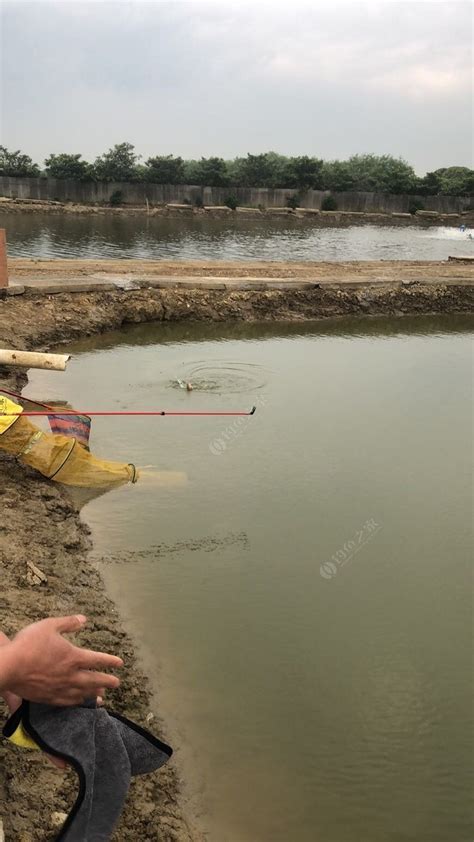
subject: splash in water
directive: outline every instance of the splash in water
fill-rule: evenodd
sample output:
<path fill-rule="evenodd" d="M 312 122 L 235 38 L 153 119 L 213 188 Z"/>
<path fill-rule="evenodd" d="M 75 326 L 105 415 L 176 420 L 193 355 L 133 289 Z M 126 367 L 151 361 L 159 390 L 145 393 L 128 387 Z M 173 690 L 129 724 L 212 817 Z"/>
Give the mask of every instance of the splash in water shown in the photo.
<path fill-rule="evenodd" d="M 170 382 L 170 387 L 189 390 L 189 384 L 192 390 L 202 392 L 209 392 L 221 395 L 225 394 L 242 393 L 262 389 L 266 384 L 265 374 L 267 373 L 263 367 L 257 364 L 216 360 L 211 362 L 199 361 L 187 365 L 182 377 Z"/>
<path fill-rule="evenodd" d="M 448 227 L 437 227 L 423 233 L 423 238 L 442 240 L 464 241 L 469 240 L 473 241 L 473 238 L 471 229 L 467 229 L 461 230 L 460 228 Z"/>

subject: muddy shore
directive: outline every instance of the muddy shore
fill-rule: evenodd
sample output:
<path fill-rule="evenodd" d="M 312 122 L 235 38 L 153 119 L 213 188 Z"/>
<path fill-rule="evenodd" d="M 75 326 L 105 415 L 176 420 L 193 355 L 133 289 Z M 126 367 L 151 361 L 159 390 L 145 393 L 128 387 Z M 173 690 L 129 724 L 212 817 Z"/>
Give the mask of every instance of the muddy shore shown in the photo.
<path fill-rule="evenodd" d="M 66 291 L 68 284 L 13 287 L 9 290 L 0 290 L 0 343 L 7 348 L 46 350 L 52 346 L 96 333 L 119 328 L 122 324 L 152 321 L 301 321 L 340 316 L 377 315 L 397 316 L 423 314 L 465 313 L 474 311 L 473 267 L 440 264 L 439 270 L 448 273 L 435 281 L 416 281 L 416 265 L 412 267 L 415 277 L 396 282 L 385 277 L 376 281 L 351 283 L 306 281 L 298 277 L 296 283 L 272 283 L 262 278 L 262 282 L 240 284 L 207 282 L 205 277 L 189 278 L 188 282 L 156 279 L 123 288 L 113 283 L 74 285 L 75 291 Z"/>
<path fill-rule="evenodd" d="M 120 653 L 125 663 L 120 690 L 110 694 L 106 703 L 163 737 L 160 720 L 156 716 L 157 699 L 152 700 L 147 682 L 138 665 L 132 643 L 123 630 L 115 608 L 106 595 L 101 577 L 87 559 L 90 541 L 87 528 L 61 489 L 22 468 L 13 460 L 2 457 L 0 461 L 2 480 L 0 487 L 1 512 L 0 525 L 0 568 L 2 579 L 0 606 L 1 628 L 10 635 L 22 626 L 45 616 L 83 612 L 90 618 L 87 628 L 80 637 L 80 642 L 96 649 Z M 68 812 L 77 794 L 75 774 L 59 772 L 41 756 L 8 746 L 3 741 L 0 745 L 0 816 L 3 820 L 6 842 L 44 842 L 55 838 L 52 816 L 56 812 Z M 159 773 L 133 781 L 126 808 L 114 837 L 114 842 L 129 842 L 133 840 L 169 840 L 187 842 L 199 839 L 184 819 L 179 803 L 179 782 L 176 765 L 168 765 Z M 47 585 L 30 585 L 27 579 L 26 558 L 31 559 L 47 576 Z"/>
<path fill-rule="evenodd" d="M 362 265 L 368 284 L 314 283 L 295 288 L 261 289 L 203 288 L 198 279 L 187 288 L 146 285 L 137 289 L 99 288 L 86 292 L 61 292 L 53 294 L 40 287 L 0 298 L 0 346 L 44 350 L 80 337 L 119 327 L 126 322 L 201 320 L 299 321 L 340 315 L 448 313 L 465 313 L 474 310 L 474 288 L 470 279 L 471 267 L 437 266 L 435 282 L 413 276 L 404 284 L 399 282 L 400 274 L 419 272 L 420 266 L 398 265 L 398 274 L 371 285 L 370 274 L 381 269 Z M 86 645 L 122 654 L 125 661 L 122 687 L 109 697 L 109 704 L 144 725 L 150 712 L 155 715 L 149 728 L 166 739 L 166 732 L 159 720 L 159 699 L 153 698 L 129 637 L 125 633 L 113 604 L 108 600 L 101 577 L 87 559 L 90 542 L 87 528 L 63 491 L 7 457 L 0 457 L 0 570 L 3 585 L 0 598 L 0 626 L 7 634 L 40 617 L 82 611 L 91 619 L 80 640 Z M 41 842 L 55 838 L 50 816 L 56 811 L 66 811 L 74 796 L 75 776 L 58 772 L 41 757 L 24 753 L 0 742 L 0 816 L 4 822 L 6 842 Z M 161 773 L 136 780 L 113 842 L 130 840 L 184 842 L 201 839 L 198 831 L 190 826 L 183 814 L 177 766 L 171 763 Z M 26 557 L 34 561 L 48 577 L 47 584 L 29 585 L 26 575 Z M 276 265 L 251 265 L 252 276 L 270 277 Z M 179 263 L 179 273 L 204 276 L 203 268 Z M 10 377 L 0 369 L 0 384 L 22 386 L 22 377 Z M 231 267 L 206 264 L 206 273 L 229 275 Z M 292 277 L 305 280 L 306 263 L 303 268 L 287 267 Z M 106 267 L 93 260 L 93 272 L 118 272 L 118 267 Z M 54 268 L 40 261 L 39 266 L 54 283 Z M 20 261 L 11 261 L 18 277 L 25 268 Z M 159 266 L 167 275 L 173 275 L 173 266 Z M 30 276 L 38 271 L 38 266 L 30 267 Z M 130 271 L 130 261 L 126 261 L 124 271 Z M 26 273 L 19 282 L 27 284 Z"/>

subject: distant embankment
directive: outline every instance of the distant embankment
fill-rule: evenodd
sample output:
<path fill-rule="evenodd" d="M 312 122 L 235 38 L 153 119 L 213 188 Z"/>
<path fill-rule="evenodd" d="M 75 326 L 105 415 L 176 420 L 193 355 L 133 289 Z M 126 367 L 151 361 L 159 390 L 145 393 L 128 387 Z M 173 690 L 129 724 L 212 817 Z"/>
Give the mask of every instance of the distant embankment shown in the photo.
<path fill-rule="evenodd" d="M 179 203 L 202 204 L 206 206 L 220 206 L 225 204 L 229 196 L 234 196 L 239 206 L 273 208 L 285 208 L 288 199 L 298 194 L 298 206 L 310 209 L 320 209 L 323 199 L 330 191 L 309 190 L 302 193 L 290 188 L 283 189 L 230 187 L 204 187 L 193 185 L 164 185 L 149 183 L 87 182 L 47 178 L 19 178 L 0 176 L 0 196 L 16 199 L 70 202 L 84 204 L 108 204 L 113 194 L 121 193 L 121 202 L 126 205 L 145 205 L 147 201 L 152 205 Z M 419 196 L 404 194 L 389 194 L 366 192 L 340 192 L 333 194 L 339 211 L 396 213 L 407 212 L 414 202 L 419 201 L 425 209 L 443 213 L 460 213 L 473 205 L 473 197 L 443 196 Z"/>

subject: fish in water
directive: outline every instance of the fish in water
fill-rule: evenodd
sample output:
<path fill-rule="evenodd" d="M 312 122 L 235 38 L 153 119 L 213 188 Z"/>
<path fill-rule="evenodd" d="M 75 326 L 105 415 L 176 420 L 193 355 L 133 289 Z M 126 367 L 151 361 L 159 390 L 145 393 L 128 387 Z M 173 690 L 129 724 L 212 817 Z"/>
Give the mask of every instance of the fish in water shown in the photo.
<path fill-rule="evenodd" d="M 177 381 L 176 381 L 180 388 L 185 389 L 189 392 L 193 390 L 193 385 L 189 382 L 185 382 L 178 378 Z"/>

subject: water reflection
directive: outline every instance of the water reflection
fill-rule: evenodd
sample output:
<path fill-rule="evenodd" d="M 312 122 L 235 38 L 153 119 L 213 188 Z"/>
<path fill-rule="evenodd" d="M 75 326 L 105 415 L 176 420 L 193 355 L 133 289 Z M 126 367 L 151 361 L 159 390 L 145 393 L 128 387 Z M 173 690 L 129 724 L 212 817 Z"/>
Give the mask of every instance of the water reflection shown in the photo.
<path fill-rule="evenodd" d="M 262 339 L 297 339 L 303 337 L 332 337 L 336 332 L 339 337 L 385 337 L 422 336 L 472 332 L 474 315 L 469 314 L 437 315 L 389 317 L 380 316 L 338 317 L 303 323 L 262 322 L 208 323 L 201 322 L 155 323 L 124 325 L 121 329 L 86 338 L 57 348 L 73 353 L 98 352 L 128 345 L 133 346 L 165 345 L 169 343 L 189 343 L 203 341 L 252 341 Z"/>
<path fill-rule="evenodd" d="M 401 259 L 445 260 L 449 255 L 474 254 L 474 242 L 456 228 L 440 228 L 373 226 L 321 227 L 312 219 L 292 217 L 242 217 L 214 219 L 203 216 L 172 218 L 116 215 L 26 214 L 9 214 L 0 212 L 0 227 L 6 228 L 10 255 L 30 257 L 170 259 L 239 260 L 326 260 L 331 261 Z"/>

